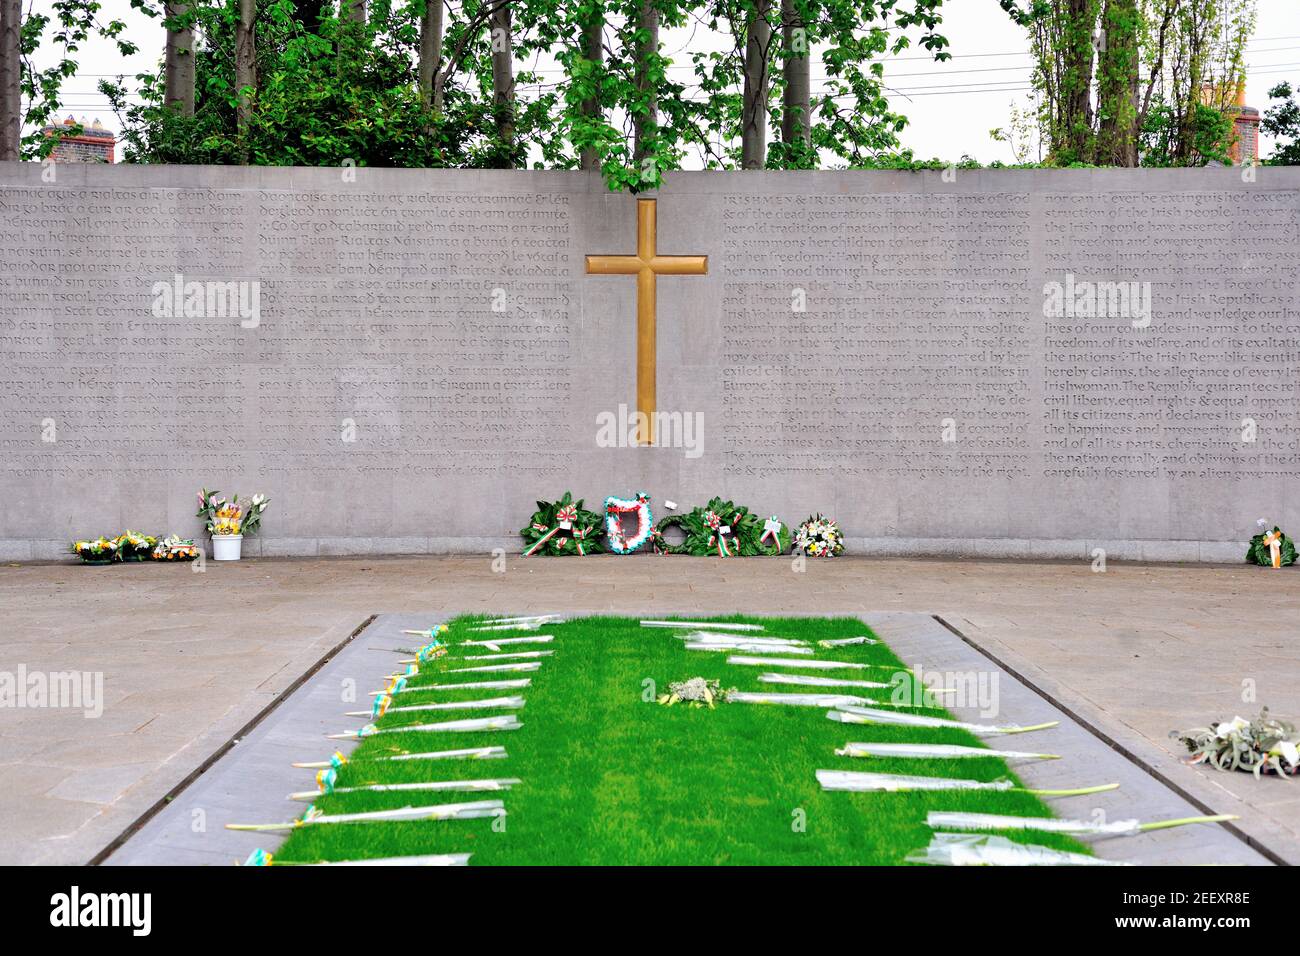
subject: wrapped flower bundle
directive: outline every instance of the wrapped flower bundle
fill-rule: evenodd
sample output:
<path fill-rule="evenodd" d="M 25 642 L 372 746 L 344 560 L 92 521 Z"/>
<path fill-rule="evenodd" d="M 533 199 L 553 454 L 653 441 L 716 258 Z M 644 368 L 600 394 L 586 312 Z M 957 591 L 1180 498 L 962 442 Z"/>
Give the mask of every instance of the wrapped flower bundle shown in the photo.
<path fill-rule="evenodd" d="M 722 690 L 719 680 L 707 680 L 700 676 L 683 681 L 669 683 L 669 693 L 658 696 L 657 702 L 668 707 L 683 701 L 693 707 L 706 707 L 713 709 L 717 701 L 721 700 L 725 702 L 735 689 Z"/>
<path fill-rule="evenodd" d="M 1250 771 L 1258 778 L 1261 774 L 1296 775 L 1300 770 L 1300 737 L 1294 724 L 1269 717 L 1265 707 L 1256 721 L 1248 721 L 1240 717 L 1211 726 L 1172 732 L 1170 736 L 1180 741 L 1191 755 L 1187 761 L 1192 764 L 1208 763 L 1220 770 Z"/>

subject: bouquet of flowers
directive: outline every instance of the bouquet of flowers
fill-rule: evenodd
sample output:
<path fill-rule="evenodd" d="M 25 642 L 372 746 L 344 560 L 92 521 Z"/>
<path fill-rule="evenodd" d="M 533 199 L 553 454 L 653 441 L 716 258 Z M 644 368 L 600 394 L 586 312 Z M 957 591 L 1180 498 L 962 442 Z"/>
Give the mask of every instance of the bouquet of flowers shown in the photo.
<path fill-rule="evenodd" d="M 143 535 L 128 529 L 128 530 L 119 535 L 115 542 L 117 546 L 117 559 L 121 561 L 143 561 L 149 558 L 157 544 L 157 539 L 151 536 Z"/>
<path fill-rule="evenodd" d="M 183 539 L 176 535 L 170 535 L 158 542 L 151 553 L 152 559 L 158 561 L 191 561 L 197 559 L 199 552 L 192 539 Z"/>
<path fill-rule="evenodd" d="M 716 701 L 720 700 L 725 702 L 731 694 L 735 692 L 735 688 L 723 690 L 718 679 L 708 680 L 702 677 L 697 677 L 684 681 L 670 682 L 669 693 L 661 695 L 656 699 L 659 704 L 669 706 L 683 701 L 693 707 L 707 707 L 713 710 Z"/>
<path fill-rule="evenodd" d="M 1192 764 L 1208 763 L 1218 769 L 1248 771 L 1258 777 L 1263 773 L 1295 776 L 1300 769 L 1300 738 L 1293 724 L 1270 717 L 1265 707 L 1256 721 L 1248 721 L 1240 717 L 1208 727 L 1200 727 L 1181 732 L 1175 731 L 1169 735 L 1180 741 L 1191 755 L 1187 761 Z"/>
<path fill-rule="evenodd" d="M 844 546 L 842 533 L 834 521 L 819 513 L 810 517 L 798 527 L 794 537 L 794 550 L 814 557 L 833 557 L 842 554 Z"/>
<path fill-rule="evenodd" d="M 73 543 L 70 550 L 79 557 L 86 564 L 105 564 L 118 560 L 118 540 L 101 537 L 95 540 L 77 541 Z"/>
<path fill-rule="evenodd" d="M 195 516 L 205 519 L 205 530 L 212 536 L 237 535 L 251 536 L 259 530 L 262 515 L 269 503 L 268 497 L 258 494 L 247 500 L 245 506 L 240 507 L 238 494 L 228 501 L 219 497 L 219 492 L 204 489 L 199 492 L 199 509 Z"/>
<path fill-rule="evenodd" d="M 1262 530 L 1251 539 L 1246 556 L 1246 562 L 1262 566 L 1277 568 L 1294 564 L 1298 556 L 1293 541 L 1276 526 L 1269 532 L 1267 519 L 1260 519 L 1257 523 Z"/>
<path fill-rule="evenodd" d="M 555 502 L 537 501 L 537 510 L 526 527 L 519 531 L 525 542 L 524 556 L 543 554 L 555 556 L 570 555 L 584 556 L 605 551 L 601 539 L 603 520 L 601 516 L 583 508 L 584 499 L 573 500 L 571 492 L 566 491 L 561 499 Z"/>

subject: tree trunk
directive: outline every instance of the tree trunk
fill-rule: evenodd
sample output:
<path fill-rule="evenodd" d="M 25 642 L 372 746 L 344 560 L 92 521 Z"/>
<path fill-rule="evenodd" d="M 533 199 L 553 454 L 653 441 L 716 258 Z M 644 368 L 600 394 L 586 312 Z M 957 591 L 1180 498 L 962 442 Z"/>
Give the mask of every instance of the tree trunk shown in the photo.
<path fill-rule="evenodd" d="M 1102 15 L 1105 44 L 1099 56 L 1098 71 L 1098 136 L 1096 157 L 1097 163 L 1136 168 L 1138 160 L 1139 13 L 1137 0 L 1107 0 Z"/>
<path fill-rule="evenodd" d="M 235 47 L 236 63 L 236 85 L 239 89 L 237 116 L 239 130 L 242 135 L 246 129 L 252 114 L 252 93 L 248 90 L 255 90 L 257 85 L 256 54 L 254 23 L 256 12 L 256 0 L 239 0 Z"/>
<path fill-rule="evenodd" d="M 782 121 L 782 140 L 787 146 L 787 164 L 791 157 L 805 157 L 810 147 L 810 112 L 811 60 L 806 26 L 797 9 L 797 0 L 782 0 L 782 17 L 784 54 L 784 83 Z"/>
<path fill-rule="evenodd" d="M 428 109 L 433 105 L 435 80 L 441 64 L 441 54 L 444 24 L 442 0 L 427 0 L 420 24 L 419 72 L 419 86 L 423 105 Z"/>
<path fill-rule="evenodd" d="M 192 24 L 177 28 L 168 28 L 164 68 L 164 101 L 166 106 L 173 108 L 185 116 L 193 116 L 195 108 L 195 72 Z M 187 0 L 169 0 L 164 5 L 164 15 L 168 18 L 184 17 L 189 11 L 190 6 Z"/>
<path fill-rule="evenodd" d="M 763 169 L 766 162 L 766 142 L 770 78 L 769 59 L 771 40 L 771 26 L 767 18 L 771 0 L 755 0 L 755 9 L 747 16 L 742 115 L 742 169 Z"/>
<path fill-rule="evenodd" d="M 649 59 L 658 53 L 659 41 L 659 12 L 652 6 L 652 0 L 642 0 L 638 25 L 638 33 L 643 34 L 636 46 L 636 84 L 644 110 L 636 115 L 634 122 L 634 160 L 639 165 L 651 152 L 651 141 L 657 136 L 658 120 L 656 85 L 649 76 Z"/>
<path fill-rule="evenodd" d="M 583 25 L 583 57 L 600 68 L 604 61 L 603 39 L 604 25 L 604 12 L 599 4 L 595 4 L 589 18 Z M 600 159 L 595 148 L 588 146 L 582 149 L 580 155 L 580 167 L 584 170 L 600 169 Z M 601 111 L 598 95 L 594 94 L 583 102 L 582 112 L 584 116 L 590 118 L 599 118 Z"/>
<path fill-rule="evenodd" d="M 367 4 L 368 0 L 341 0 L 342 4 L 342 9 L 341 14 L 344 19 L 352 23 L 364 25 L 367 21 Z"/>
<path fill-rule="evenodd" d="M 1061 20 L 1059 107 L 1058 127 L 1055 131 L 1053 150 L 1057 161 L 1066 164 L 1073 162 L 1089 163 L 1093 161 L 1094 145 L 1093 114 L 1091 96 L 1094 65 L 1093 33 L 1097 25 L 1099 0 L 1064 0 L 1060 14 Z"/>
<path fill-rule="evenodd" d="M 511 17 L 509 2 L 500 2 L 489 17 L 494 109 L 498 140 L 506 168 L 512 168 L 515 164 L 515 89 L 512 58 Z"/>
<path fill-rule="evenodd" d="M 0 161 L 16 161 L 20 159 L 22 133 L 20 35 L 22 12 L 21 0 L 0 0 Z"/>

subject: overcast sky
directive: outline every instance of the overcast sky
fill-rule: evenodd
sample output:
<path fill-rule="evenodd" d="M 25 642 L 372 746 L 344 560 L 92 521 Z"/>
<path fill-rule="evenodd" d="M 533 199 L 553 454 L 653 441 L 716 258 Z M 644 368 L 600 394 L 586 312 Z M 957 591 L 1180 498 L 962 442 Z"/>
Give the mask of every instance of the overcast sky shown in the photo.
<path fill-rule="evenodd" d="M 968 154 L 983 162 L 1012 160 L 1009 146 L 990 139 L 989 130 L 1006 125 L 1012 102 L 1026 107 L 1031 63 L 1025 33 L 1002 12 L 995 0 L 946 0 L 942 32 L 950 41 L 954 59 L 939 65 L 925 58 L 922 51 L 904 53 L 886 67 L 892 108 L 910 118 L 902 141 L 921 158 L 941 157 L 947 161 Z M 128 34 L 142 51 L 130 59 L 121 58 L 111 44 L 94 40 L 82 50 L 81 72 L 65 84 L 65 114 L 101 120 L 112 129 L 116 124 L 96 86 L 101 76 L 131 75 L 157 66 L 164 40 L 158 22 L 127 10 Z M 1248 51 L 1247 103 L 1262 110 L 1268 105 L 1267 90 L 1283 79 L 1300 86 L 1300 2 L 1296 0 L 1258 0 L 1258 23 Z M 666 53 L 681 56 L 677 71 L 684 80 L 690 71 L 685 52 L 697 49 L 715 49 L 729 41 L 697 31 L 666 31 L 663 38 Z M 49 8 L 51 0 L 26 0 L 37 9 Z M 106 10 L 127 6 L 124 0 L 108 0 Z M 1264 138 L 1261 151 L 1267 156 L 1273 144 Z M 821 72 L 814 63 L 814 90 Z"/>

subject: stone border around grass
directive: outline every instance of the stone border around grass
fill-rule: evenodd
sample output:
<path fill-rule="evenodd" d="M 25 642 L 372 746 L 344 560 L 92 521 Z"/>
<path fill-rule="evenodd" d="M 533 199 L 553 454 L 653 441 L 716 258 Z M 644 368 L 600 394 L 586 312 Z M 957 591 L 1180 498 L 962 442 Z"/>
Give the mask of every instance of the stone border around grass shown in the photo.
<path fill-rule="evenodd" d="M 335 748 L 350 751 L 357 743 L 327 740 L 325 735 L 363 725 L 365 718 L 345 718 L 344 711 L 365 709 L 385 676 L 397 670 L 395 649 L 418 646 L 419 638 L 400 634 L 403 628 L 427 628 L 443 619 L 441 615 L 381 614 L 308 681 L 280 701 L 236 745 L 216 754 L 160 811 L 142 823 L 107 859 L 104 865 L 228 865 L 243 860 L 257 846 L 273 851 L 285 834 L 229 831 L 225 823 L 289 821 L 302 813 L 304 804 L 286 799 L 290 792 L 313 787 L 313 771 L 291 767 L 293 761 L 324 761 Z M 981 673 L 998 684 L 999 710 L 995 721 L 975 708 L 946 705 L 959 718 L 970 721 L 1027 724 L 1059 719 L 1059 728 L 1024 735 L 990 739 L 990 745 L 1060 754 L 1062 759 L 1019 765 L 1014 769 L 1027 786 L 1049 788 L 1120 782 L 1118 792 L 1048 801 L 1060 816 L 1091 818 L 1099 809 L 1111 820 L 1136 817 L 1144 821 L 1198 815 L 1204 811 L 1110 745 L 1101 733 L 1081 725 L 1042 691 L 1032 688 L 931 614 L 915 612 L 890 612 L 859 615 L 902 660 L 927 672 Z M 1226 827 L 1200 825 L 1142 834 L 1136 837 L 1088 841 L 1100 857 L 1151 865 L 1223 864 L 1228 865 L 1267 865 L 1271 862 Z M 845 741 L 870 739 L 871 726 L 845 725 Z M 851 768 L 850 762 L 827 753 L 827 767 Z M 355 702 L 343 699 L 348 681 L 355 690 Z M 804 614 L 754 616 L 821 616 Z"/>

